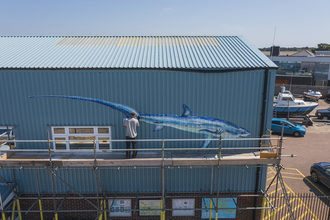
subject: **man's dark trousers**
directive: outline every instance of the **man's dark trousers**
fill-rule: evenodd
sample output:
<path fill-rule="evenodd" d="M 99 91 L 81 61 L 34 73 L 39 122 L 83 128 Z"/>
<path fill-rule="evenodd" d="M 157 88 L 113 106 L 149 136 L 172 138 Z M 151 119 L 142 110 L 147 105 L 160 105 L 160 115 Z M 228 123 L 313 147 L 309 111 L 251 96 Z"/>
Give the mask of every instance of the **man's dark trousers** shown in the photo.
<path fill-rule="evenodd" d="M 133 149 L 136 149 L 136 143 L 138 142 L 134 141 L 126 141 L 126 149 L 129 150 L 130 148 L 130 143 L 132 143 Z M 129 159 L 130 157 L 131 151 L 126 151 L 126 159 Z M 132 138 L 128 136 L 126 136 L 126 140 L 134 140 L 137 138 Z M 137 151 L 133 151 L 133 157 L 134 159 L 137 155 Z"/>

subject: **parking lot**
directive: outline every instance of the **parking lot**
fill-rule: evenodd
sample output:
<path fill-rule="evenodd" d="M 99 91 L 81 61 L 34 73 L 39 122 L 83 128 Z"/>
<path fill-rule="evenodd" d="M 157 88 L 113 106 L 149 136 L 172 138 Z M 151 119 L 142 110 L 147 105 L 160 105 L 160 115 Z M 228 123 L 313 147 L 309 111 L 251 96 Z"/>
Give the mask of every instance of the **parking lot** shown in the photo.
<path fill-rule="evenodd" d="M 303 137 L 299 137 L 285 136 L 286 140 L 283 141 L 283 148 L 282 155 L 295 155 L 298 157 L 283 157 L 281 162 L 285 169 L 281 171 L 285 181 L 294 191 L 306 193 L 307 192 L 312 192 L 318 195 L 326 195 L 330 196 L 330 190 L 325 187 L 321 184 L 316 184 L 312 182 L 309 171 L 312 164 L 319 162 L 330 162 L 330 123 L 329 125 L 325 122 L 314 122 L 313 126 L 306 127 L 306 135 Z M 322 109 L 330 107 L 330 103 L 320 99 L 319 106 L 309 116 L 314 116 L 317 109 Z M 315 120 L 317 117 L 310 117 Z"/>
<path fill-rule="evenodd" d="M 284 167 L 281 172 L 287 192 L 290 197 L 290 203 L 295 214 L 299 219 L 320 219 L 308 200 L 307 202 L 299 198 L 298 194 L 324 196 L 330 196 L 330 189 L 327 188 L 320 183 L 314 183 L 311 178 L 310 173 L 310 168 L 313 163 L 324 162 L 330 162 L 330 123 L 329 125 L 325 122 L 317 121 L 315 117 L 310 117 L 315 120 L 313 126 L 306 127 L 306 135 L 303 137 L 299 137 L 285 136 L 286 140 L 283 141 L 283 148 L 282 155 L 296 155 L 293 157 L 282 157 L 281 163 Z M 276 173 L 275 167 L 269 167 L 267 175 L 267 186 L 270 184 Z M 309 114 L 310 116 L 314 116 L 317 109 L 324 109 L 330 107 L 330 103 L 320 99 L 318 108 Z M 274 196 L 276 185 L 276 180 L 270 187 L 268 192 L 270 196 Z M 277 204 L 278 211 L 285 208 L 287 210 L 286 204 Z M 283 196 L 279 182 L 278 185 L 278 193 L 279 197 Z M 330 197 L 325 197 L 324 200 L 330 200 Z M 329 210 L 326 206 L 324 210 Z M 329 203 L 320 203 L 324 205 Z M 289 215 L 288 217 L 282 219 L 289 219 Z"/>

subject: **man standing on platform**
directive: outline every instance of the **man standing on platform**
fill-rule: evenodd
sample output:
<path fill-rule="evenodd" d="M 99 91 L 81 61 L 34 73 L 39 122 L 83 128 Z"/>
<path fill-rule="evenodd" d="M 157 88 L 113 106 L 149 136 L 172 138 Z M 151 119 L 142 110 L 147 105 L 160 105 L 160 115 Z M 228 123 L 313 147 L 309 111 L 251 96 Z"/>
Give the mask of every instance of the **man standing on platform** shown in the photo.
<path fill-rule="evenodd" d="M 126 151 L 126 159 L 129 159 L 130 157 L 131 151 L 129 151 L 130 148 L 130 143 L 132 142 L 133 149 L 136 149 L 136 141 L 131 141 L 136 139 L 137 135 L 136 127 L 140 125 L 139 122 L 139 116 L 138 119 L 135 119 L 136 112 L 132 110 L 131 114 L 130 119 L 126 119 L 123 124 L 126 129 L 126 139 L 129 141 L 126 141 L 126 148 L 128 151 Z M 133 151 L 133 157 L 134 159 L 137 155 L 137 151 Z"/>

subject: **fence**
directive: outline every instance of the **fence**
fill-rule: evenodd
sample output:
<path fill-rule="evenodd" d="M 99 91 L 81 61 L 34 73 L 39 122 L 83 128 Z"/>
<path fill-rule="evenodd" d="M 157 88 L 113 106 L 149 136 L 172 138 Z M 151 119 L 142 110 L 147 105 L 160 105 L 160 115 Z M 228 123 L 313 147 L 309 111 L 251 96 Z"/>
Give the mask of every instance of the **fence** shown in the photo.
<path fill-rule="evenodd" d="M 289 200 L 292 207 L 292 209 L 295 219 L 304 220 L 313 220 L 311 219 L 320 220 L 330 220 L 330 196 L 316 196 L 315 194 L 307 193 L 301 193 L 295 194 L 288 195 Z M 275 211 L 271 210 L 266 210 L 263 214 L 261 220 L 278 220 L 291 219 L 287 208 L 286 201 L 283 194 L 275 196 L 269 196 L 269 200 L 274 203 L 273 206 L 277 207 Z"/>

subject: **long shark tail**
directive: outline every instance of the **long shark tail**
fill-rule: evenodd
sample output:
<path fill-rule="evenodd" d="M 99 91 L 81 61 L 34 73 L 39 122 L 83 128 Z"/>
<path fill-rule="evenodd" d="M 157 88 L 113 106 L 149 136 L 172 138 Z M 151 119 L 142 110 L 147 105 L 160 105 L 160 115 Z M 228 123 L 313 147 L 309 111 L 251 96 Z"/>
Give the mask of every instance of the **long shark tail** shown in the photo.
<path fill-rule="evenodd" d="M 53 95 L 38 95 L 36 96 L 29 96 L 29 98 L 49 97 L 54 98 L 63 98 L 79 100 L 94 102 L 100 104 L 107 106 L 111 108 L 119 111 L 126 115 L 129 118 L 132 111 L 134 111 L 138 114 L 135 115 L 138 116 L 141 114 L 135 109 L 131 108 L 131 107 L 116 103 L 114 103 L 102 100 L 90 98 L 81 97 L 77 96 L 71 96 Z"/>

